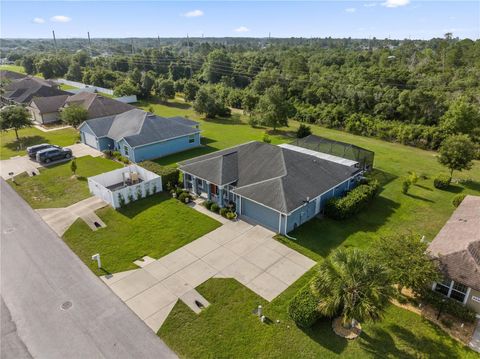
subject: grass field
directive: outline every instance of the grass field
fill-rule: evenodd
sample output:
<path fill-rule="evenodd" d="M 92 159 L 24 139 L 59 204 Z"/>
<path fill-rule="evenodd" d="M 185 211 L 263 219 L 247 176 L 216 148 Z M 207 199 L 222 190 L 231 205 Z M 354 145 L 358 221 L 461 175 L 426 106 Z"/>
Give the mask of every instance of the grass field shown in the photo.
<path fill-rule="evenodd" d="M 25 155 L 25 151 L 26 147 L 42 143 L 49 143 L 61 146 L 66 146 L 74 144 L 80 138 L 78 133 L 74 128 L 69 128 L 47 132 L 41 131 L 33 127 L 19 130 L 18 132 L 19 136 L 19 142 L 16 139 L 14 130 L 4 131 L 0 132 L 0 161 L 14 156 Z"/>
<path fill-rule="evenodd" d="M 9 182 L 16 191 L 30 204 L 32 208 L 47 208 L 66 207 L 90 196 L 86 178 L 121 167 L 121 165 L 113 161 L 102 158 L 96 158 L 89 156 L 85 156 L 77 159 L 77 178 L 73 177 L 70 168 L 70 161 L 62 164 L 56 165 L 46 168 L 40 170 L 40 175 L 31 177 L 24 173 L 15 177 L 16 184 Z"/>
<path fill-rule="evenodd" d="M 60 89 L 66 91 L 71 90 L 75 90 L 79 89 L 77 87 L 62 83 L 61 85 L 60 83 Z"/>
<path fill-rule="evenodd" d="M 352 342 L 344 341 L 332 334 L 329 321 L 319 322 L 311 331 L 301 331 L 287 317 L 287 305 L 295 292 L 313 273 L 308 273 L 273 302 L 268 304 L 247 289 L 231 281 L 214 279 L 203 284 L 199 290 L 213 305 L 198 317 L 181 303 L 177 305 L 158 334 L 176 351 L 183 357 L 277 357 L 288 358 L 301 356 L 310 358 L 343 356 L 355 358 L 372 357 L 376 358 L 393 357 L 429 357 L 431 353 L 441 353 L 444 358 L 475 357 L 474 353 L 462 347 L 441 330 L 417 315 L 395 307 L 389 308 L 384 321 L 376 324 L 365 324 L 365 332 L 360 340 Z M 453 211 L 452 198 L 458 193 L 480 194 L 480 162 L 476 162 L 472 170 L 454 174 L 455 182 L 446 191 L 433 188 L 433 178 L 440 173 L 447 174 L 447 170 L 437 163 L 436 153 L 312 125 L 312 133 L 328 138 L 355 144 L 375 152 L 375 175 L 382 183 L 383 187 L 379 196 L 372 204 L 356 217 L 340 222 L 327 219 L 315 219 L 301 226 L 297 231 L 289 234 L 297 239 L 295 242 L 278 235 L 278 240 L 320 262 L 334 249 L 341 246 L 367 249 L 374 245 L 376 239 L 385 235 L 412 231 L 431 241 Z M 261 140 L 266 129 L 249 127 L 244 117 L 237 113 L 231 119 L 205 120 L 194 113 L 188 105 L 177 99 L 172 103 L 141 103 L 147 111 L 151 106 L 156 114 L 163 116 L 185 116 L 199 121 L 205 147 L 160 159 L 156 162 L 174 167 L 178 161 L 252 140 Z M 250 313 L 259 304 L 265 304 L 267 313 L 282 321 L 282 325 L 261 326 Z M 299 124 L 291 120 L 289 128 L 281 128 L 271 136 L 273 143 L 288 142 L 294 140 L 294 132 Z M 413 171 L 423 178 L 404 195 L 401 190 L 403 178 Z"/>
<path fill-rule="evenodd" d="M 217 228 L 220 223 L 179 202 L 166 194 L 159 194 L 133 203 L 117 211 L 109 207 L 98 210 L 97 213 L 108 226 L 94 232 L 81 220 L 77 220 L 64 235 L 64 240 L 81 259 L 98 275 L 102 275 L 106 272 L 99 270 L 91 260 L 92 253 L 101 253 L 103 269 L 111 273 L 139 268 L 132 261 L 147 255 L 154 258 L 159 258 Z"/>
<path fill-rule="evenodd" d="M 363 323 L 363 333 L 359 339 L 351 341 L 338 337 L 333 333 L 330 320 L 321 320 L 309 330 L 301 330 L 287 317 L 287 303 L 299 285 L 294 285 L 272 302 L 268 303 L 247 288 L 232 279 L 211 279 L 196 289 L 212 304 L 198 316 L 181 301 L 177 303 L 159 332 L 160 337 L 182 358 L 363 358 L 478 358 L 478 355 L 446 335 L 442 330 L 414 313 L 392 306 L 388 308 L 382 321 L 374 324 Z M 263 325 L 252 312 L 260 303 L 264 307 L 263 312 L 272 322 Z M 281 323 L 276 323 L 277 318 Z"/>
<path fill-rule="evenodd" d="M 27 74 L 26 73 L 24 69 L 23 66 L 11 65 L 0 65 L 0 70 L 3 70 L 15 72 L 23 74 Z"/>

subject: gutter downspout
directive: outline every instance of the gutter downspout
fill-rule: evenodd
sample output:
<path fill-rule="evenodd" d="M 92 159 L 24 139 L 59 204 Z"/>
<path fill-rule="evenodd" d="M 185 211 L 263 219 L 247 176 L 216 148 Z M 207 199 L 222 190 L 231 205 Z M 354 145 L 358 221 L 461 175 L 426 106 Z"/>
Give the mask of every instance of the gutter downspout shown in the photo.
<path fill-rule="evenodd" d="M 288 217 L 286 214 L 285 219 L 285 231 L 284 236 L 289 239 L 296 241 L 297 241 L 297 239 L 288 235 L 287 232 L 287 227 Z"/>

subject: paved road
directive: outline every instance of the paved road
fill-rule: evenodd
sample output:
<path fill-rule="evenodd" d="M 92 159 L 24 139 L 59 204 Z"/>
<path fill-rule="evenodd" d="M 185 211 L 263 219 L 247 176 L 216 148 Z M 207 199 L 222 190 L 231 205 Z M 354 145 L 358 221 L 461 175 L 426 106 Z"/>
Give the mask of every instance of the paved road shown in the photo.
<path fill-rule="evenodd" d="M 176 356 L 109 288 L 86 267 L 64 243 L 19 196 L 0 178 L 1 196 L 1 294 L 6 306 L 1 306 L 3 323 L 10 329 L 12 348 L 2 347 L 2 351 L 12 356 L 14 350 L 22 350 L 22 354 L 27 357 L 48 358 L 175 358 Z M 70 302 L 71 306 L 67 304 L 64 311 L 61 305 Z"/>

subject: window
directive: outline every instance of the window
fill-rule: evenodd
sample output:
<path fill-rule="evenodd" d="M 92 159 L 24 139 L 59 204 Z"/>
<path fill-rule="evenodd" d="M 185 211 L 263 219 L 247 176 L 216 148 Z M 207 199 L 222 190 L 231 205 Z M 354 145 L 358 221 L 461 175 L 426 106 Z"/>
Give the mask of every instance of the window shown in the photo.
<path fill-rule="evenodd" d="M 194 143 L 195 141 L 195 135 L 189 135 L 188 139 L 189 141 L 189 143 Z"/>
<path fill-rule="evenodd" d="M 128 146 L 125 145 L 124 148 L 124 152 L 125 156 L 129 156 L 129 151 Z"/>
<path fill-rule="evenodd" d="M 444 279 L 441 283 L 436 283 L 435 287 L 435 291 L 436 291 L 450 298 L 458 301 L 462 303 L 464 302 L 468 289 L 468 287 L 460 283 L 457 283 L 448 279 Z"/>
<path fill-rule="evenodd" d="M 460 283 L 454 283 L 450 294 L 450 298 L 452 298 L 458 301 L 463 303 L 468 289 L 466 286 Z"/>

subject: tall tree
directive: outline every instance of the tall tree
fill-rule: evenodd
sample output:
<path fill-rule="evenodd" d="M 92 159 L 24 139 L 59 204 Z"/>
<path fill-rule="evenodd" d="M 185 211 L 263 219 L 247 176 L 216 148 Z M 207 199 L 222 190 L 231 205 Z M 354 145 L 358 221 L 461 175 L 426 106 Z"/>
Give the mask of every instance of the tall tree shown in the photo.
<path fill-rule="evenodd" d="M 270 127 L 272 127 L 275 131 L 277 127 L 284 126 L 288 126 L 288 118 L 292 116 L 295 110 L 293 106 L 286 97 L 283 90 L 280 86 L 276 85 L 267 89 L 264 95 L 260 97 L 258 104 L 255 109 L 255 116 L 260 124 Z"/>
<path fill-rule="evenodd" d="M 32 125 L 30 113 L 24 107 L 20 106 L 5 106 L 0 112 L 0 129 L 5 131 L 11 129 L 15 130 L 16 139 L 19 141 L 18 130 Z"/>
<path fill-rule="evenodd" d="M 172 80 L 168 79 L 158 79 L 155 86 L 155 91 L 156 95 L 160 98 L 161 101 L 166 101 L 169 99 L 173 99 L 175 96 L 174 82 Z"/>
<path fill-rule="evenodd" d="M 88 116 L 88 111 L 84 108 L 78 105 L 71 105 L 69 106 L 64 108 L 61 112 L 61 120 L 67 124 L 68 124 L 75 127 L 79 125 L 83 122 L 87 120 Z"/>
<path fill-rule="evenodd" d="M 449 137 L 442 142 L 439 152 L 438 161 L 450 170 L 450 178 L 452 178 L 454 171 L 468 170 L 472 167 L 475 156 L 475 146 L 474 144 L 467 135 L 457 135 Z"/>
<path fill-rule="evenodd" d="M 330 317 L 340 313 L 344 326 L 350 326 L 354 321 L 379 320 L 394 292 L 389 274 L 385 267 L 371 260 L 369 255 L 357 249 L 348 250 L 340 249 L 332 253 L 320 266 L 314 282 L 314 289 L 319 298 L 318 310 L 322 314 Z"/>
<path fill-rule="evenodd" d="M 373 254 L 375 259 L 389 270 L 393 283 L 397 284 L 400 293 L 403 287 L 411 289 L 415 293 L 420 294 L 426 290 L 429 290 L 433 282 L 439 280 L 439 272 L 436 265 L 426 253 L 428 245 L 424 242 L 422 242 L 419 235 L 409 234 L 401 234 L 382 238 L 375 243 Z"/>
<path fill-rule="evenodd" d="M 206 118 L 214 118 L 218 116 L 230 116 L 230 109 L 226 107 L 224 103 L 221 98 L 212 87 L 202 86 L 197 93 L 193 107 L 195 111 L 201 114 L 205 114 Z"/>
<path fill-rule="evenodd" d="M 208 54 L 206 63 L 204 64 L 203 75 L 205 81 L 212 83 L 218 83 L 225 76 L 232 76 L 233 71 L 232 66 L 231 60 L 226 51 L 218 49 Z"/>
<path fill-rule="evenodd" d="M 444 130 L 451 134 L 457 133 L 472 134 L 470 133 L 480 131 L 480 112 L 478 107 L 466 101 L 466 99 L 460 98 L 452 103 L 447 111 L 443 116 L 441 120 L 441 125 Z"/>

